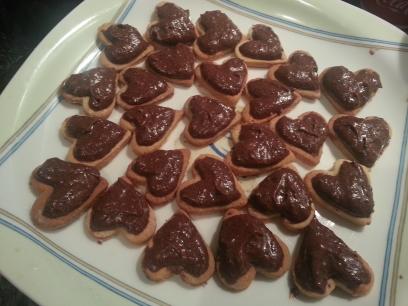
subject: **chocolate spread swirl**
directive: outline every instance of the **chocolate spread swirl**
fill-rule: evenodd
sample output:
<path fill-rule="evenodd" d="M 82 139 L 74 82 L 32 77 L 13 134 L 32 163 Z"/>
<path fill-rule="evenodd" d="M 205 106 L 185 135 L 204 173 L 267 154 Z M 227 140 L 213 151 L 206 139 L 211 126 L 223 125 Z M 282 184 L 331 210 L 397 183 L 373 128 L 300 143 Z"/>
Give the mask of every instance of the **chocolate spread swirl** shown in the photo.
<path fill-rule="evenodd" d="M 245 56 L 251 58 L 259 60 L 274 60 L 282 58 L 283 50 L 281 46 L 280 40 L 273 30 L 269 27 L 261 24 L 257 24 L 252 27 L 251 35 L 251 39 L 243 44 L 239 47 L 239 51 Z"/>
<path fill-rule="evenodd" d="M 93 117 L 75 115 L 67 119 L 65 123 L 65 132 L 67 136 L 77 139 L 73 151 L 74 157 L 79 161 L 85 161 L 87 162 L 99 160 L 109 154 L 114 147 L 123 139 L 125 132 L 123 128 L 112 122 L 107 120 Z"/>
<path fill-rule="evenodd" d="M 343 108 L 349 111 L 357 109 L 365 105 L 368 101 L 382 86 L 379 75 L 374 71 L 366 69 L 361 70 L 356 73 L 351 72 L 345 66 L 337 66 L 328 68 L 322 79 L 322 84 L 330 96 Z"/>
<path fill-rule="evenodd" d="M 178 212 L 173 215 L 156 233 L 153 238 L 153 246 L 146 247 L 142 264 L 145 269 L 156 272 L 163 268 L 167 268 L 173 273 L 178 274 L 182 272 L 187 273 L 193 276 L 198 277 L 207 271 L 209 264 L 209 254 L 206 246 L 200 234 L 191 221 L 184 213 Z"/>
<path fill-rule="evenodd" d="M 137 29 L 127 24 L 116 24 L 109 26 L 103 33 L 108 40 L 112 44 L 105 46 L 104 52 L 106 56 L 112 63 L 119 64 L 125 64 L 131 61 L 136 58 L 148 47 L 148 43 L 144 40 L 142 36 Z"/>
<path fill-rule="evenodd" d="M 232 50 L 240 41 L 242 37 L 242 34 L 235 24 L 229 19 L 227 15 L 218 10 L 214 11 L 207 11 L 203 14 L 201 14 L 198 22 L 205 33 L 198 38 L 197 41 L 199 47 L 204 53 L 212 55 L 223 51 Z"/>
<path fill-rule="evenodd" d="M 77 74 L 72 74 L 69 78 L 65 80 L 62 86 L 63 92 L 78 97 L 89 97 L 88 105 L 92 110 L 97 111 L 105 109 L 113 103 L 116 91 L 116 73 L 114 69 L 110 68 L 96 68 Z"/>
<path fill-rule="evenodd" d="M 274 171 L 263 180 L 259 184 L 252 192 L 249 198 L 249 205 L 264 214 L 270 215 L 278 214 L 292 223 L 298 223 L 306 220 L 312 212 L 311 200 L 304 183 L 301 177 L 294 170 L 287 168 L 280 168 Z"/>
<path fill-rule="evenodd" d="M 137 144 L 144 146 L 150 146 L 162 139 L 172 125 L 175 117 L 175 111 L 170 108 L 154 105 L 148 105 L 135 108 L 125 112 L 123 116 L 123 119 L 131 123 L 135 129 L 134 133 Z"/>
<path fill-rule="evenodd" d="M 188 131 L 192 137 L 201 139 L 212 138 L 227 127 L 231 123 L 235 116 L 235 112 L 233 108 L 225 105 L 214 99 L 207 97 L 196 95 L 191 98 L 188 105 L 191 116 L 191 120 L 188 126 Z"/>
<path fill-rule="evenodd" d="M 219 235 L 219 244 L 217 254 L 218 271 L 221 276 L 227 283 L 232 284 L 236 283 L 240 277 L 247 273 L 251 266 L 270 272 L 276 272 L 282 267 L 284 255 L 281 247 L 271 231 L 259 220 L 247 214 L 238 214 L 225 219 L 222 223 Z"/>
<path fill-rule="evenodd" d="M 93 206 L 91 215 L 90 226 L 93 231 L 108 231 L 123 227 L 128 233 L 135 234 L 141 233 L 147 225 L 149 217 L 149 204 L 142 194 L 135 189 L 132 185 L 128 183 L 120 177 L 114 184 L 110 186 L 106 192 L 101 196 Z"/>
<path fill-rule="evenodd" d="M 158 150 L 148 154 L 140 156 L 136 159 L 132 167 L 133 171 L 142 176 L 145 176 L 147 180 L 147 186 L 151 194 L 158 197 L 162 197 L 167 195 L 174 191 L 178 184 L 182 171 L 184 159 L 182 152 L 179 150 Z"/>
<path fill-rule="evenodd" d="M 243 87 L 246 80 L 247 74 L 247 69 L 245 63 L 240 59 L 236 58 L 232 58 L 227 61 L 221 65 L 219 65 L 209 62 L 205 62 L 200 65 L 201 74 L 205 81 L 209 84 L 216 90 L 223 94 L 232 96 L 236 95 L 240 93 Z"/>
<path fill-rule="evenodd" d="M 139 68 L 128 68 L 123 75 L 123 78 L 127 86 L 127 90 L 120 94 L 121 99 L 128 104 L 134 106 L 141 105 L 151 101 L 157 97 L 164 93 L 168 90 L 168 86 L 167 82 L 163 79 L 143 69 Z"/>
<path fill-rule="evenodd" d="M 225 206 L 236 200 L 240 197 L 240 194 L 236 188 L 234 176 L 230 169 L 222 161 L 209 157 L 204 157 L 195 161 L 194 166 L 199 175 L 201 180 L 182 189 L 180 193 L 181 199 L 193 207 L 204 208 L 219 206 Z"/>
<path fill-rule="evenodd" d="M 276 125 L 276 130 L 280 137 L 281 137 L 288 143 L 303 150 L 308 153 L 315 156 L 319 154 L 320 150 L 328 135 L 328 127 L 326 121 L 321 116 L 314 112 L 310 112 L 302 117 L 301 119 L 291 119 L 285 116 L 279 119 Z"/>
<path fill-rule="evenodd" d="M 365 218 L 369 217 L 373 211 L 374 203 L 372 190 L 368 178 L 363 169 L 362 166 L 354 162 L 344 161 L 341 165 L 337 176 L 333 176 L 324 174 L 319 174 L 312 178 L 312 185 L 317 194 L 330 205 L 352 216 L 359 218 Z"/>
<path fill-rule="evenodd" d="M 149 37 L 155 42 L 165 45 L 175 45 L 179 43 L 187 44 L 191 45 L 196 39 L 196 34 L 194 26 L 189 17 L 189 11 L 182 8 L 172 3 L 167 2 L 156 7 L 157 16 L 159 20 L 149 28 Z"/>
<path fill-rule="evenodd" d="M 78 208 L 86 202 L 92 194 L 100 182 L 101 178 L 98 170 L 92 167 L 64 161 L 57 158 L 50 158 L 35 170 L 33 175 L 36 180 L 53 188 L 52 192 L 47 200 L 43 210 L 42 215 L 48 218 L 55 218 L 64 217 Z"/>
<path fill-rule="evenodd" d="M 289 59 L 288 63 L 280 66 L 275 72 L 275 77 L 280 81 L 286 85 L 297 89 L 308 90 L 319 90 L 318 72 L 318 68 L 316 63 L 313 57 L 306 53 L 301 51 L 297 51 L 292 54 Z"/>
<path fill-rule="evenodd" d="M 241 129 L 238 143 L 235 144 L 231 150 L 231 156 L 233 163 L 239 166 L 253 168 L 262 168 L 272 166 L 278 163 L 288 156 L 289 152 L 285 146 L 271 130 L 270 128 L 265 125 L 259 124 L 247 124 L 241 126 Z"/>
<path fill-rule="evenodd" d="M 365 166 L 372 167 L 377 159 L 380 157 L 384 150 L 388 146 L 390 139 L 390 128 L 384 119 L 377 117 L 370 117 L 364 119 L 352 116 L 342 116 L 334 121 L 333 125 L 333 129 L 339 139 L 359 162 Z"/>
<path fill-rule="evenodd" d="M 249 111 L 252 117 L 256 119 L 263 119 L 279 115 L 286 109 L 292 105 L 295 101 L 295 96 L 293 90 L 281 84 L 277 80 L 259 79 L 255 79 L 247 82 L 247 92 L 250 97 L 249 102 Z"/>
<path fill-rule="evenodd" d="M 319 223 L 315 217 L 304 232 L 298 255 L 295 260 L 294 273 L 297 282 L 303 289 L 314 293 L 323 294 L 326 288 L 328 280 L 332 279 L 341 284 L 350 290 L 356 290 L 360 285 L 368 284 L 371 280 L 371 276 L 369 271 L 358 254 L 347 246 L 333 231 Z"/>

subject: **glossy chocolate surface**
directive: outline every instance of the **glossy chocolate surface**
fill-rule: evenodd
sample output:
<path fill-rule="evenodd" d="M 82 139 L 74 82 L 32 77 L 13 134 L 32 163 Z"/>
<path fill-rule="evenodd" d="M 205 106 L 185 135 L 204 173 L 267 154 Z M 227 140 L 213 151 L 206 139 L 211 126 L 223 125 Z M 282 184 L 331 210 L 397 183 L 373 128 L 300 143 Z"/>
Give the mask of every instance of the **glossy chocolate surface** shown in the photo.
<path fill-rule="evenodd" d="M 196 277 L 200 276 L 207 271 L 209 264 L 209 256 L 207 248 L 200 234 L 191 221 L 184 213 L 178 212 L 173 215 L 156 233 L 153 238 L 153 247 L 146 247 L 142 264 L 145 269 L 156 272 L 163 268 L 167 268 L 173 273 L 177 274 L 184 272 Z"/>
<path fill-rule="evenodd" d="M 303 289 L 315 293 L 322 294 L 325 292 L 328 280 L 333 279 L 343 285 L 348 289 L 353 291 L 362 285 L 370 283 L 371 277 L 370 273 L 357 253 L 349 248 L 333 231 L 319 223 L 315 217 L 309 226 L 305 229 L 299 251 L 295 261 L 294 270 L 296 281 Z"/>
<path fill-rule="evenodd" d="M 128 233 L 135 234 L 141 233 L 147 225 L 149 217 L 149 204 L 142 194 L 135 189 L 133 185 L 130 184 L 120 177 L 114 184 L 110 186 L 106 192 L 100 197 L 92 207 L 92 211 L 90 223 L 90 228 L 94 231 L 107 231 L 114 230 L 118 228 L 124 228 Z"/>
<path fill-rule="evenodd" d="M 76 139 L 76 143 L 73 150 L 74 157 L 79 161 L 84 161 L 89 162 L 98 160 L 104 157 L 111 152 L 111 151 L 123 138 L 125 134 L 125 130 L 113 122 L 103 119 L 85 116 L 80 116 L 76 115 L 67 119 L 65 126 L 65 132 L 68 136 Z"/>
<path fill-rule="evenodd" d="M 374 203 L 372 189 L 367 176 L 360 165 L 354 162 L 344 161 L 340 167 L 339 172 L 336 176 L 321 174 L 319 174 L 312 178 L 312 186 L 317 194 L 330 205 L 352 216 L 360 218 L 368 218 L 373 211 Z"/>
<path fill-rule="evenodd" d="M 232 284 L 237 282 L 240 277 L 247 273 L 250 267 L 253 266 L 268 272 L 276 272 L 282 267 L 284 254 L 281 247 L 271 231 L 259 220 L 247 214 L 241 214 L 230 217 L 223 221 L 221 227 L 219 235 L 219 244 L 217 254 L 218 272 L 227 283 Z"/>
<path fill-rule="evenodd" d="M 42 215 L 48 218 L 55 218 L 64 217 L 78 208 L 86 202 L 92 194 L 100 182 L 100 174 L 98 170 L 92 167 L 64 161 L 57 158 L 50 158 L 37 168 L 33 175 L 36 180 L 53 188 L 53 191 L 47 200 L 43 210 Z"/>
<path fill-rule="evenodd" d="M 249 198 L 249 204 L 255 209 L 266 215 L 271 215 L 278 214 L 292 223 L 298 223 L 306 220 L 312 212 L 311 200 L 305 185 L 302 179 L 296 171 L 288 168 L 280 168 L 275 170 L 259 183 L 257 187 L 252 192 Z"/>
<path fill-rule="evenodd" d="M 207 97 L 196 95 L 191 98 L 188 106 L 191 113 L 191 120 L 188 126 L 188 130 L 191 136 L 195 138 L 204 139 L 211 138 L 215 136 L 224 129 L 227 128 L 234 118 L 236 114 L 233 108 L 225 105 L 218 101 L 218 100 Z"/>
<path fill-rule="evenodd" d="M 89 97 L 88 103 L 90 108 L 95 111 L 103 110 L 111 105 L 114 100 L 116 91 L 116 74 L 115 69 L 99 67 L 101 68 L 96 68 L 77 74 L 72 74 L 69 78 L 65 80 L 62 86 L 63 92 L 78 97 Z"/>

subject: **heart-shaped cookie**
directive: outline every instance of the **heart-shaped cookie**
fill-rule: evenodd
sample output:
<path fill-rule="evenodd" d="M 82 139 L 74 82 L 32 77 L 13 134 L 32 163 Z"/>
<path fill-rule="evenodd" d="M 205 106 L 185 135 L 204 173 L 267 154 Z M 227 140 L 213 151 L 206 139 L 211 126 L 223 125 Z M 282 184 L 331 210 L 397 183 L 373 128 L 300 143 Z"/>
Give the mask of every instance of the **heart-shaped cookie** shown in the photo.
<path fill-rule="evenodd" d="M 372 188 L 370 183 L 368 170 L 363 166 L 355 162 L 344 160 L 337 160 L 331 171 L 322 171 L 316 170 L 309 173 L 305 178 L 305 182 L 312 197 L 314 202 L 320 206 L 359 226 L 367 225 L 371 223 L 371 217 L 374 207 L 374 202 Z"/>
<path fill-rule="evenodd" d="M 161 45 L 176 45 L 180 43 L 191 45 L 195 40 L 197 36 L 194 25 L 189 18 L 189 10 L 185 10 L 173 3 L 167 2 L 163 2 L 156 6 L 156 13 L 158 20 L 150 24 L 147 31 L 147 36 L 153 43 Z"/>
<path fill-rule="evenodd" d="M 192 85 L 194 80 L 194 55 L 191 48 L 183 44 L 178 44 L 173 47 L 162 47 L 156 52 L 149 55 L 146 61 L 147 65 L 151 71 L 159 75 L 168 81 L 180 85 L 186 86 L 188 87 Z"/>
<path fill-rule="evenodd" d="M 185 105 L 185 112 L 190 121 L 186 126 L 183 135 L 186 141 L 196 146 L 205 146 L 215 142 L 224 135 L 229 129 L 240 121 L 241 115 L 235 112 L 234 108 L 223 104 L 218 100 L 203 96 L 196 95 L 188 99 Z"/>
<path fill-rule="evenodd" d="M 135 65 L 143 60 L 148 54 L 154 50 L 152 46 L 147 43 L 137 29 L 127 24 L 118 24 L 106 23 L 101 26 L 98 31 L 98 39 L 105 47 L 100 56 L 100 62 L 103 66 L 120 70 Z"/>
<path fill-rule="evenodd" d="M 329 122 L 329 130 L 333 141 L 347 156 L 356 160 L 360 163 L 368 167 L 372 167 L 388 145 L 391 137 L 391 129 L 384 119 L 377 117 L 370 117 L 362 118 L 346 115 L 335 115 Z"/>
<path fill-rule="evenodd" d="M 112 122 L 104 119 L 86 116 L 81 116 L 75 115 L 66 119 L 63 124 L 61 130 L 65 138 L 72 142 L 67 158 L 68 161 L 79 163 L 87 165 L 93 166 L 99 169 L 107 165 L 126 145 L 131 137 L 131 133 Z"/>
<path fill-rule="evenodd" d="M 229 167 L 220 159 L 212 155 L 200 155 L 194 162 L 192 169 L 193 178 L 182 183 L 177 194 L 177 204 L 183 210 L 189 213 L 203 214 L 226 210 L 230 208 L 238 208 L 246 205 L 246 196 L 240 184 Z"/>
<path fill-rule="evenodd" d="M 154 212 L 150 207 L 148 202 L 142 194 L 136 190 L 127 178 L 119 178 L 116 182 L 109 187 L 97 200 L 88 213 L 86 220 L 86 227 L 90 234 L 98 240 L 105 240 L 117 234 L 123 235 L 130 242 L 136 244 L 140 244 L 151 238 L 155 230 L 156 224 Z"/>
<path fill-rule="evenodd" d="M 128 110 L 141 105 L 147 105 L 159 103 L 171 97 L 174 92 L 174 88 L 163 79 L 163 78 L 143 69 L 135 67 L 131 67 L 122 71 L 119 75 L 119 81 L 120 89 L 117 95 L 117 103 L 126 110 Z"/>
<path fill-rule="evenodd" d="M 177 212 L 160 228 L 149 242 L 145 250 L 142 265 L 143 270 L 148 278 L 154 281 L 162 281 L 170 277 L 174 274 L 179 274 L 183 281 L 191 285 L 196 286 L 203 284 L 211 277 L 215 269 L 214 258 L 210 249 L 205 243 L 200 234 L 186 213 L 182 211 Z"/>
<path fill-rule="evenodd" d="M 166 203 L 170 201 L 174 198 L 184 176 L 189 161 L 190 153 L 189 149 L 178 149 L 174 150 L 158 150 L 138 157 L 128 166 L 127 175 L 135 185 L 140 184 L 146 185 L 147 190 L 146 197 L 152 205 L 158 205 Z"/>
<path fill-rule="evenodd" d="M 161 147 L 177 124 L 181 119 L 183 115 L 183 111 L 176 110 L 169 108 L 156 105 L 145 105 L 126 111 L 123 115 L 120 121 L 120 126 L 134 133 L 133 134 L 130 144 L 134 152 L 138 155 L 146 154 L 154 151 Z"/>
<path fill-rule="evenodd" d="M 227 164 L 237 176 L 249 176 L 269 172 L 271 169 L 279 167 L 294 160 L 293 154 L 288 150 L 284 144 L 267 125 L 256 123 L 237 125 L 232 130 L 232 139 L 234 144 L 230 152 L 226 155 L 225 160 Z"/>
<path fill-rule="evenodd" d="M 305 295 L 312 298 L 322 298 L 330 294 L 337 286 L 344 291 L 355 297 L 366 295 L 371 290 L 374 280 L 373 272 L 368 264 L 357 252 L 350 249 L 343 240 L 336 236 L 334 232 L 324 226 L 315 218 L 304 231 L 303 238 L 298 253 L 295 258 L 292 273 L 296 287 Z"/>
<path fill-rule="evenodd" d="M 267 74 L 270 79 L 275 79 L 286 85 L 295 89 L 305 98 L 316 99 L 320 97 L 320 87 L 318 77 L 318 67 L 313 57 L 308 53 L 304 51 L 295 51 L 288 57 L 288 62 L 281 65 L 271 67 Z"/>
<path fill-rule="evenodd" d="M 308 226 L 314 215 L 314 208 L 306 186 L 297 171 L 293 166 L 286 166 L 274 170 L 253 189 L 248 201 L 248 212 L 252 215 L 263 220 L 268 220 L 279 215 L 282 219 L 284 226 L 291 230 L 298 230 Z"/>
<path fill-rule="evenodd" d="M 248 66 L 253 67 L 268 67 L 272 65 L 283 63 L 286 61 L 286 57 L 284 53 L 279 39 L 271 27 L 261 24 L 257 24 L 252 26 L 248 36 L 248 40 L 245 40 L 238 44 L 235 49 L 235 55 L 245 61 Z"/>
<path fill-rule="evenodd" d="M 94 68 L 84 72 L 76 74 L 73 74 L 65 80 L 60 87 L 60 94 L 64 99 L 73 103 L 82 104 L 84 111 L 87 115 L 106 119 L 111 113 L 115 105 L 116 99 L 116 93 L 117 75 L 115 70 L 111 68 L 105 68 Z"/>
<path fill-rule="evenodd" d="M 276 236 L 265 226 L 263 222 L 252 216 L 234 209 L 230 209 L 226 213 L 223 219 L 218 240 L 218 247 L 216 259 L 216 264 L 218 275 L 222 283 L 228 288 L 236 291 L 245 289 L 249 287 L 257 272 L 268 278 L 276 278 L 281 276 L 290 268 L 290 258 L 289 251 L 285 243 Z"/>
<path fill-rule="evenodd" d="M 321 87 L 323 92 L 326 97 L 339 112 L 352 115 L 356 114 L 376 93 L 379 88 L 383 88 L 378 73 L 370 69 L 364 69 L 353 72 L 342 66 L 336 66 L 325 69 L 320 76 Z"/>
<path fill-rule="evenodd" d="M 31 217 L 35 225 L 41 229 L 54 230 L 66 226 L 76 220 L 85 211 L 91 206 L 101 193 L 106 189 L 108 184 L 106 180 L 100 176 L 99 171 L 92 167 L 75 163 L 66 162 L 57 158 L 50 158 L 33 171 L 30 182 L 32 186 L 39 194 L 31 210 Z"/>
<path fill-rule="evenodd" d="M 234 23 L 229 19 L 227 15 L 218 10 L 213 11 L 207 11 L 203 14 L 201 14 L 196 24 L 196 28 L 200 36 L 197 39 L 194 43 L 194 51 L 198 58 L 202 60 L 214 60 L 223 56 L 233 51 L 236 45 L 243 39 L 243 35 Z"/>
<path fill-rule="evenodd" d="M 195 72 L 196 77 L 199 83 L 205 91 L 229 105 L 235 106 L 241 95 L 247 79 L 248 72 L 244 61 L 237 58 L 232 58 L 219 65 L 212 62 L 204 62 L 196 67 Z"/>
<path fill-rule="evenodd" d="M 301 97 L 297 92 L 275 80 L 258 78 L 251 80 L 247 83 L 245 93 L 248 101 L 242 113 L 243 119 L 246 122 L 255 122 L 259 123 L 268 121 L 273 118 L 280 115 L 285 114 L 292 110 L 297 105 L 301 99 Z"/>
<path fill-rule="evenodd" d="M 271 127 L 280 138 L 287 143 L 289 149 L 293 152 L 297 159 L 311 166 L 317 165 L 320 161 L 322 153 L 322 147 L 328 136 L 328 126 L 324 118 L 319 114 L 315 112 L 305 112 L 296 119 L 292 119 L 285 116 L 277 118 L 271 122 Z"/>

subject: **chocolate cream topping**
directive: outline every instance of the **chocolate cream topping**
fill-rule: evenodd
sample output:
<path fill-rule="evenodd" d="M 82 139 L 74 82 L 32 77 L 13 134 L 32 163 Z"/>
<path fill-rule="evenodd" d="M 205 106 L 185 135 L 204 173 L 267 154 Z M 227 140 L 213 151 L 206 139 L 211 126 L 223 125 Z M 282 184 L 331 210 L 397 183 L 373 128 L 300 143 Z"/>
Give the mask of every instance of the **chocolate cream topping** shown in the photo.
<path fill-rule="evenodd" d="M 123 116 L 124 119 L 132 124 L 135 128 L 135 138 L 138 145 L 146 146 L 150 146 L 162 139 L 173 123 L 175 115 L 175 111 L 170 108 L 154 105 L 145 105 L 126 111 Z"/>
<path fill-rule="evenodd" d="M 149 190 L 154 196 L 161 197 L 168 195 L 177 187 L 182 171 L 184 159 L 182 152 L 179 150 L 157 150 L 157 151 L 137 157 L 132 167 L 133 171 L 142 176 L 147 177 L 147 186 Z"/>
<path fill-rule="evenodd" d="M 222 161 L 209 157 L 204 157 L 195 161 L 194 166 L 199 175 L 201 180 L 182 189 L 180 193 L 181 199 L 193 207 L 201 208 L 205 208 L 219 206 L 225 206 L 236 200 L 241 196 L 236 187 L 233 174 L 229 168 Z"/>
<path fill-rule="evenodd" d="M 251 266 L 270 272 L 274 272 L 278 270 L 282 267 L 284 254 L 281 247 L 271 231 L 259 220 L 247 214 L 241 214 L 232 216 L 223 221 L 221 227 L 219 235 L 219 244 L 217 254 L 218 272 L 227 283 L 232 284 L 236 283 L 240 277 L 247 273 Z"/>
<path fill-rule="evenodd" d="M 189 17 L 189 11 L 182 8 L 172 3 L 167 2 L 162 5 L 159 5 L 156 9 L 158 20 L 159 21 L 149 28 L 149 35 L 152 40 L 160 44 L 167 45 L 175 45 L 179 43 L 188 44 L 192 44 L 196 38 L 196 34 L 194 26 Z"/>
<path fill-rule="evenodd" d="M 116 91 L 116 73 L 114 69 L 110 68 L 96 68 L 77 74 L 73 74 L 63 82 L 62 88 L 65 93 L 78 97 L 89 97 L 88 103 L 90 108 L 95 111 L 103 110 L 111 105 L 114 100 Z"/>
<path fill-rule="evenodd" d="M 53 191 L 47 200 L 42 213 L 46 218 L 55 218 L 64 217 L 78 208 L 86 202 L 92 194 L 100 182 L 100 174 L 98 170 L 92 167 L 64 161 L 57 158 L 50 158 L 37 168 L 33 175 L 36 180 L 53 188 Z"/>
<path fill-rule="evenodd" d="M 280 81 L 286 85 L 297 89 L 308 90 L 319 90 L 318 72 L 318 68 L 314 58 L 306 53 L 301 51 L 297 51 L 290 56 L 288 63 L 280 66 L 275 72 L 275 77 Z"/>
<path fill-rule="evenodd" d="M 220 65 L 215 64 L 211 62 L 205 62 L 200 65 L 200 68 L 203 79 L 214 88 L 214 89 L 223 94 L 233 96 L 239 94 L 245 83 L 247 75 L 247 69 L 245 63 L 240 59 L 236 58 L 232 58 Z"/>
<path fill-rule="evenodd" d="M 178 274 L 182 272 L 198 277 L 207 271 L 209 264 L 209 256 L 207 248 L 200 234 L 191 221 L 184 213 L 178 212 L 173 215 L 156 233 L 153 238 L 153 247 L 146 247 L 142 264 L 145 269 L 156 272 L 163 268 L 167 268 L 173 273 Z"/>
<path fill-rule="evenodd" d="M 192 117 L 188 127 L 188 131 L 192 137 L 201 139 L 212 138 L 227 127 L 235 117 L 235 112 L 233 108 L 225 105 L 218 101 L 218 100 L 207 97 L 196 95 L 191 98 L 188 106 Z"/>
<path fill-rule="evenodd" d="M 290 144 L 303 150 L 312 155 L 317 156 L 328 135 L 328 126 L 324 119 L 319 115 L 315 113 L 309 113 L 300 119 L 291 119 L 285 116 L 279 119 L 276 125 L 276 130 L 280 137 Z"/>
<path fill-rule="evenodd" d="M 278 214 L 292 223 L 298 223 L 306 220 L 312 212 L 311 200 L 304 183 L 301 177 L 294 170 L 287 168 L 279 168 L 271 173 L 263 180 L 259 184 L 252 192 L 249 198 L 249 205 L 264 214 L 270 215 Z"/>
<path fill-rule="evenodd" d="M 128 183 L 120 177 L 114 184 L 110 186 L 106 192 L 101 196 L 93 206 L 91 215 L 90 226 L 93 231 L 107 231 L 114 230 L 118 228 L 125 228 L 128 233 L 135 234 L 141 233 L 147 225 L 149 217 L 149 204 L 142 194 L 135 189 L 132 185 Z"/>
<path fill-rule="evenodd" d="M 333 231 L 319 223 L 315 217 L 310 224 L 305 230 L 303 235 L 303 239 L 299 249 L 299 252 L 295 260 L 294 271 L 297 283 L 305 290 L 315 293 L 322 294 L 324 293 L 329 279 L 333 279 L 337 282 L 340 283 L 350 290 L 356 290 L 359 286 L 370 283 L 371 277 L 370 273 L 357 253 L 349 248 Z"/>
<path fill-rule="evenodd" d="M 338 174 L 335 176 L 319 174 L 312 178 L 312 186 L 317 194 L 330 205 L 352 216 L 360 218 L 365 218 L 369 217 L 373 211 L 374 203 L 372 190 L 368 178 L 363 169 L 358 163 L 345 161 L 341 165 Z"/>
<path fill-rule="evenodd" d="M 234 23 L 229 19 L 227 15 L 218 10 L 214 11 L 207 11 L 203 14 L 201 14 L 199 20 L 199 24 L 205 33 L 198 38 L 197 41 L 199 47 L 204 53 L 212 55 L 220 52 L 234 49 L 236 45 L 240 42 L 242 35 L 240 31 Z"/>
<path fill-rule="evenodd" d="M 140 68 L 133 67 L 128 69 L 127 69 L 123 75 L 123 78 L 127 86 L 127 90 L 120 94 L 121 99 L 128 104 L 136 106 L 149 102 L 160 95 L 164 93 L 168 90 L 168 86 L 167 82 L 163 79 L 145 70 Z"/>
<path fill-rule="evenodd" d="M 339 139 L 359 162 L 368 167 L 372 167 L 377 159 L 379 158 L 389 143 L 391 135 L 389 126 L 384 119 L 377 117 L 372 117 L 364 119 L 352 116 L 342 116 L 334 121 L 333 129 Z"/>
<path fill-rule="evenodd" d="M 379 75 L 374 71 L 365 69 L 358 71 L 356 74 L 350 71 L 345 66 L 336 66 L 328 69 L 324 75 L 322 81 L 323 86 L 331 97 L 344 109 L 350 111 L 364 106 L 372 96 L 376 93 L 378 89 L 382 87 Z"/>
<path fill-rule="evenodd" d="M 127 24 L 115 24 L 110 26 L 107 30 L 102 32 L 111 44 L 106 46 L 103 52 L 112 63 L 119 64 L 125 64 L 131 61 L 136 58 L 148 47 L 148 43 L 144 40 L 142 36 L 137 29 Z"/>
<path fill-rule="evenodd" d="M 246 124 L 241 126 L 241 129 L 238 143 L 235 144 L 231 150 L 231 157 L 233 163 L 239 166 L 253 168 L 262 168 L 272 166 L 283 160 L 289 153 L 285 146 L 271 130 L 270 128 L 265 125 L 259 124 Z"/>
<path fill-rule="evenodd" d="M 282 49 L 280 41 L 278 37 L 270 27 L 260 24 L 252 26 L 251 39 L 243 44 L 239 47 L 239 51 L 245 56 L 251 58 L 259 60 L 274 60 L 282 58 L 283 49 Z"/>
<path fill-rule="evenodd" d="M 247 91 L 250 97 L 249 99 L 250 115 L 257 119 L 262 119 L 281 114 L 281 112 L 292 105 L 295 100 L 293 90 L 281 84 L 277 80 L 259 79 L 255 79 L 247 82 Z"/>
<path fill-rule="evenodd" d="M 73 152 L 74 157 L 79 161 L 86 161 L 86 162 L 99 160 L 109 154 L 114 147 L 122 140 L 125 133 L 124 129 L 112 122 L 107 120 L 93 117 L 75 115 L 67 119 L 65 126 L 65 132 L 68 136 L 76 139 L 76 143 Z"/>

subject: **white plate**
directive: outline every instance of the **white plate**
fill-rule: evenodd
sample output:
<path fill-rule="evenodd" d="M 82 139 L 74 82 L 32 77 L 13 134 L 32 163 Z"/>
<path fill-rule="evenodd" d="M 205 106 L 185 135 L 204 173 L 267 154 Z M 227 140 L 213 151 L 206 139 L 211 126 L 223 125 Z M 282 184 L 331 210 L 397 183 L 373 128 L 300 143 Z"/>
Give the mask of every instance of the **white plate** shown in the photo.
<path fill-rule="evenodd" d="M 8 86 L 1 97 L 1 121 L 3 141 L 24 122 L 31 118 L 2 148 L 0 159 L 0 237 L 2 244 L 0 255 L 1 272 L 35 300 L 44 305 L 125 305 L 129 304 L 216 305 L 269 305 L 272 301 L 278 305 L 303 305 L 304 299 L 289 299 L 288 274 L 275 281 L 256 279 L 246 291 L 235 294 L 220 288 L 212 278 L 206 286 L 194 289 L 184 286 L 177 277 L 160 284 L 151 284 L 140 271 L 139 258 L 143 248 L 131 247 L 114 238 L 100 245 L 86 236 L 83 227 L 83 218 L 63 230 L 52 233 L 41 232 L 32 227 L 28 212 L 35 196 L 28 186 L 28 179 L 33 168 L 52 156 L 64 158 L 69 145 L 58 136 L 58 128 L 65 117 L 79 113 L 80 109 L 60 102 L 52 94 L 46 103 L 38 98 L 46 92 L 50 94 L 78 61 L 78 57 L 86 55 L 75 71 L 80 71 L 96 65 L 97 48 L 87 52 L 92 44 L 96 26 L 112 18 L 122 5 L 120 1 L 108 5 L 100 1 L 89 1 L 78 8 L 50 33 Z M 372 170 L 372 180 L 376 205 L 372 224 L 360 232 L 321 217 L 322 221 L 329 226 L 352 248 L 357 250 L 372 266 L 375 274 L 375 286 L 367 297 L 351 300 L 338 293 L 315 303 L 323 305 L 393 305 L 396 296 L 399 306 L 404 302 L 404 289 L 395 294 L 397 285 L 399 244 L 405 210 L 404 200 L 406 165 L 408 74 L 408 38 L 401 31 L 370 15 L 338 1 L 260 1 L 255 3 L 220 1 L 177 0 L 179 5 L 190 10 L 193 21 L 205 10 L 220 9 L 227 13 L 244 33 L 255 23 L 263 22 L 271 25 L 279 36 L 287 54 L 298 49 L 306 50 L 315 57 L 320 71 L 329 66 L 344 65 L 353 70 L 369 67 L 379 72 L 384 86 L 358 116 L 378 115 L 385 118 L 392 127 L 393 135 L 390 145 Z M 144 31 L 157 2 L 147 0 L 129 1 L 118 19 L 133 25 Z M 134 155 L 126 149 L 110 164 L 101 173 L 111 182 L 123 173 Z M 301 102 L 289 115 L 294 116 L 309 110 L 319 111 L 328 120 L 334 111 L 322 98 L 322 102 Z M 206 241 L 210 244 L 221 216 L 208 216 L 194 221 Z M 177 88 L 174 97 L 162 104 L 180 109 L 188 97 L 197 92 L 193 86 L 189 89 Z M 329 169 L 336 158 L 342 157 L 329 141 L 323 147 L 323 159 L 316 169 Z M 223 153 L 229 149 L 227 141 L 223 138 L 212 147 L 193 151 L 193 157 L 202 152 Z M 293 249 L 299 236 L 281 232 L 274 222 L 269 227 Z M 181 147 L 179 135 L 184 126 L 181 122 L 165 144 L 165 148 Z M 156 210 L 159 227 L 175 209 L 173 204 Z M 250 69 L 249 78 L 264 76 L 266 70 Z M 247 193 L 261 178 L 257 178 L 244 183 Z M 117 122 L 122 110 L 116 109 L 109 119 Z M 303 175 L 307 172 L 301 165 L 296 165 Z M 10 97 L 17 108 L 11 109 Z M 40 105 L 44 105 L 32 116 Z"/>

